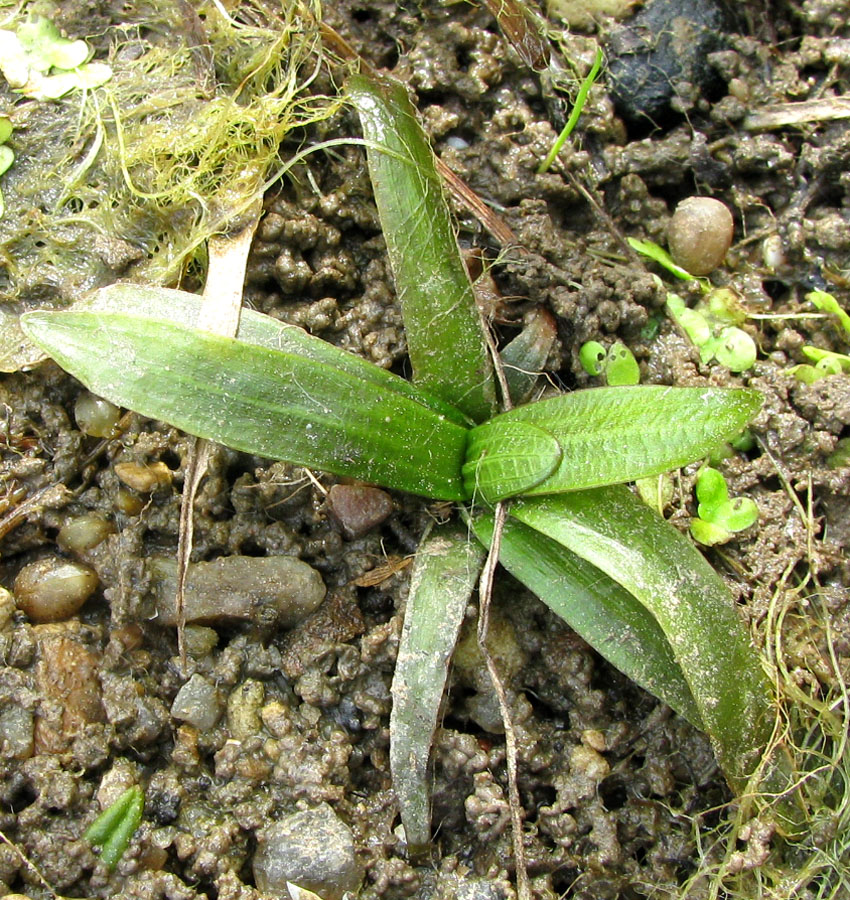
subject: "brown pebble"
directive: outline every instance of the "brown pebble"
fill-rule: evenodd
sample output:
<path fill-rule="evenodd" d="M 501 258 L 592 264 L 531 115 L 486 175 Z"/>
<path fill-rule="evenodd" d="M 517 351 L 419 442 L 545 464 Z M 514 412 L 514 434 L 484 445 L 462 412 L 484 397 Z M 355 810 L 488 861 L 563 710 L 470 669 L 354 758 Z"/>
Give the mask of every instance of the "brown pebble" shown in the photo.
<path fill-rule="evenodd" d="M 339 525 L 345 537 L 349 539 L 360 537 L 385 520 L 393 511 L 393 504 L 390 495 L 378 488 L 366 485 L 352 485 L 336 484 L 329 489 L 326 503 L 329 511 Z"/>
<path fill-rule="evenodd" d="M 144 466 L 133 462 L 115 463 L 114 468 L 115 474 L 126 485 L 141 493 L 148 493 L 171 484 L 172 473 L 166 464 L 160 461 L 154 463 L 149 466 Z"/>
<path fill-rule="evenodd" d="M 188 567 L 184 593 L 184 613 L 187 623 L 219 624 L 229 621 L 244 621 L 259 625 L 291 627 L 314 611 L 325 598 L 326 588 L 319 573 L 306 563 L 293 557 L 261 557 L 233 556 L 206 562 L 193 563 Z M 156 600 L 158 623 L 172 626 L 177 624 L 175 601 L 177 570 L 176 560 L 154 556 L 148 563 L 152 578 L 151 587 Z"/>
<path fill-rule="evenodd" d="M 74 738 L 82 733 L 88 724 L 104 720 L 99 677 L 99 657 L 72 637 L 53 631 L 59 626 L 43 626 L 51 630 L 39 634 L 39 658 L 36 668 L 36 680 L 42 699 L 36 721 L 35 737 L 36 753 L 58 753 L 66 750 Z"/>
<path fill-rule="evenodd" d="M 55 557 L 48 557 L 25 566 L 17 575 L 13 588 L 16 604 L 34 623 L 47 623 L 64 621 L 74 615 L 97 588 L 99 578 L 93 570 L 79 563 L 65 560 Z"/>
<path fill-rule="evenodd" d="M 691 274 L 699 276 L 707 275 L 722 264 L 731 245 L 734 229 L 732 214 L 723 202 L 707 197 L 691 197 L 679 202 L 668 228 L 668 246 L 673 260 Z"/>

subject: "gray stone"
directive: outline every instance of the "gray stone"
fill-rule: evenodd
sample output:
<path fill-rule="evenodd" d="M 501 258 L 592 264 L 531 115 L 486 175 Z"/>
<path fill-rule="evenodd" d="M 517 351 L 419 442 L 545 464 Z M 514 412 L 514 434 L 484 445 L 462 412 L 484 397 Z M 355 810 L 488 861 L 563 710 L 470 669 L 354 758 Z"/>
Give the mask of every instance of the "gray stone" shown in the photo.
<path fill-rule="evenodd" d="M 362 881 L 363 871 L 356 858 L 352 832 L 327 804 L 322 804 L 316 808 L 292 814 L 262 830 L 258 835 L 259 845 L 254 858 L 253 868 L 257 886 L 259 890 L 287 900 L 291 897 L 285 883 L 290 882 L 319 894 L 325 900 L 340 900 L 346 891 L 356 891 Z"/>
<path fill-rule="evenodd" d="M 180 689 L 172 704 L 171 713 L 173 717 L 193 726 L 200 731 L 207 731 L 214 727 L 222 713 L 222 704 L 214 685 L 202 676 L 195 674 Z"/>

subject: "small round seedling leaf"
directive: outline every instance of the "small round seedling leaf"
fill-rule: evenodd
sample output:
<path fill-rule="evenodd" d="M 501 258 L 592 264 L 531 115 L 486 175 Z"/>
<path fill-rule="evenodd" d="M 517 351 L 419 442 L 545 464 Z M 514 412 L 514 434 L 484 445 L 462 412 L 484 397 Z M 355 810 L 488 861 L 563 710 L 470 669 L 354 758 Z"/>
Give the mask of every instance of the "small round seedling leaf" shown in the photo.
<path fill-rule="evenodd" d="M 751 336 L 734 325 L 723 330 L 719 336 L 720 341 L 715 351 L 715 355 L 719 363 L 727 367 L 734 372 L 744 371 L 752 367 L 756 361 L 757 349 L 754 341 Z"/>
<path fill-rule="evenodd" d="M 738 497 L 724 503 L 715 511 L 713 519 L 714 523 L 725 528 L 732 533 L 742 531 L 754 524 L 758 518 L 758 508 L 755 502 L 749 498 Z"/>
<path fill-rule="evenodd" d="M 827 373 L 819 369 L 815 366 L 807 364 L 800 364 L 787 370 L 788 374 L 793 375 L 795 379 L 805 384 L 812 384 L 821 379 L 826 377 Z"/>
<path fill-rule="evenodd" d="M 834 357 L 824 357 L 816 363 L 815 368 L 826 375 L 834 375 L 839 374 L 843 371 L 842 366 L 840 361 Z"/>
<path fill-rule="evenodd" d="M 638 385 L 640 378 L 640 372 L 638 364 L 632 352 L 621 342 L 616 342 L 610 349 L 606 361 L 605 373 L 608 384 L 612 386 L 625 385 Z"/>
<path fill-rule="evenodd" d="M 706 546 L 713 546 L 728 542 L 732 537 L 731 533 L 725 528 L 712 522 L 706 521 L 700 518 L 691 520 L 690 527 L 691 534 L 695 541 Z"/>
<path fill-rule="evenodd" d="M 71 40 L 63 37 L 54 23 L 44 16 L 38 16 L 18 27 L 17 34 L 20 42 L 27 49 L 39 71 L 45 72 L 51 67 L 66 70 L 75 68 L 83 64 L 90 55 L 90 49 L 84 40 Z"/>
<path fill-rule="evenodd" d="M 0 175 L 6 172 L 12 164 L 14 160 L 14 152 L 10 147 L 3 145 L 0 148 Z"/>
<path fill-rule="evenodd" d="M 709 467 L 704 467 L 697 476 L 696 489 L 696 494 L 699 505 L 699 517 L 706 519 L 712 519 L 712 511 L 728 501 L 728 489 L 722 473 L 716 469 Z"/>
<path fill-rule="evenodd" d="M 600 343 L 596 341 L 589 341 L 582 345 L 579 352 L 579 359 L 582 366 L 587 373 L 594 376 L 602 375 L 606 353 L 604 346 Z"/>

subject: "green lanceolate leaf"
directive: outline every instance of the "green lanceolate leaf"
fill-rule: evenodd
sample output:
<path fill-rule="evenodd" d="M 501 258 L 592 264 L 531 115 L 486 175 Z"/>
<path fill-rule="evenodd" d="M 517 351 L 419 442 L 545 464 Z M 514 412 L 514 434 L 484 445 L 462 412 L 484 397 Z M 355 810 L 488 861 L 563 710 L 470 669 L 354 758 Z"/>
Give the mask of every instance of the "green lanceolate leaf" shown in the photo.
<path fill-rule="evenodd" d="M 614 486 L 548 497 L 514 501 L 510 514 L 593 564 L 635 596 L 655 618 L 670 645 L 674 657 L 685 678 L 725 776 L 736 793 L 742 791 L 770 734 L 770 689 L 725 584 L 691 543 L 624 487 Z"/>
<path fill-rule="evenodd" d="M 487 423 L 472 430 L 467 450 L 468 460 L 462 470 L 465 487 L 471 498 L 481 497 L 489 503 L 493 494 L 498 493 L 500 498 L 512 496 L 526 492 L 550 476 L 559 465 L 562 455 L 560 445 L 551 434 L 535 426 L 520 422 L 502 422 L 493 430 Z"/>
<path fill-rule="evenodd" d="M 357 356 L 308 333 L 303 329 L 243 307 L 236 336 L 238 340 L 275 350 L 291 353 L 326 364 L 372 384 L 383 390 L 391 390 L 434 410 L 459 425 L 471 424 L 470 420 L 453 406 L 410 382 Z M 117 283 L 95 291 L 73 305 L 72 310 L 123 313 L 127 315 L 169 321 L 192 329 L 197 322 L 202 300 L 200 295 L 168 288 L 127 283 Z"/>
<path fill-rule="evenodd" d="M 483 557 L 482 549 L 458 526 L 438 527 L 421 543 L 416 555 L 392 688 L 393 704 L 390 722 L 390 758 L 393 786 L 398 798 L 408 845 L 413 851 L 424 847 L 430 842 L 430 824 L 428 760 L 448 671 L 448 664 L 455 647 L 467 604 L 477 581 Z"/>
<path fill-rule="evenodd" d="M 460 474 L 468 430 L 418 402 L 322 362 L 149 319 L 109 313 L 59 312 L 28 314 L 21 319 L 26 332 L 62 366 L 98 395 L 152 418 L 160 419 L 191 433 L 245 451 L 436 498 L 451 500 L 465 499 Z"/>
<path fill-rule="evenodd" d="M 468 274 L 461 258 L 433 155 L 403 85 L 391 79 L 360 75 L 350 78 L 348 92 L 360 115 L 364 135 L 369 142 L 368 162 L 376 200 L 405 323 L 409 353 L 416 382 L 461 409 L 476 422 L 487 419 L 495 410 L 495 385 L 481 320 Z"/>
<path fill-rule="evenodd" d="M 140 786 L 133 786 L 127 790 L 91 824 L 84 834 L 84 838 L 92 845 L 101 847 L 101 860 L 110 870 L 114 869 L 130 842 L 141 821 L 144 805 L 144 794 Z"/>
<path fill-rule="evenodd" d="M 584 390 L 516 408 L 472 429 L 464 472 L 471 473 L 491 442 L 500 442 L 499 432 L 521 423 L 535 426 L 553 435 L 563 451 L 560 463 L 552 475 L 522 493 L 536 495 L 571 491 L 632 480 L 677 468 L 702 457 L 708 449 L 740 432 L 762 404 L 759 392 L 743 389 L 677 388 L 662 386 L 620 386 Z M 502 485 L 491 479 L 480 493 L 491 503 L 512 495 L 516 477 Z M 476 484 L 465 477 L 467 490 L 471 496 Z"/>
<path fill-rule="evenodd" d="M 499 562 L 531 590 L 586 641 L 613 665 L 638 684 L 666 703 L 696 726 L 702 728 L 702 720 L 687 683 L 663 631 L 650 613 L 635 597 L 593 565 L 555 541 L 519 522 L 509 518 L 503 531 Z M 492 539 L 493 517 L 482 514 L 473 520 L 474 532 L 487 547 Z"/>

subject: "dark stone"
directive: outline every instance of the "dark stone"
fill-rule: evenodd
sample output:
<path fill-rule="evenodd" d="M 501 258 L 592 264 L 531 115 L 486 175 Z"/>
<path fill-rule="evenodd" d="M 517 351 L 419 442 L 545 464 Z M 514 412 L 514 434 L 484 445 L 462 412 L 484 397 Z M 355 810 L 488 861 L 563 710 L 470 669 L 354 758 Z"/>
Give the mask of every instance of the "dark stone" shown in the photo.
<path fill-rule="evenodd" d="M 619 114 L 630 123 L 660 126 L 670 120 L 672 109 L 671 103 L 680 88 L 696 89 L 703 96 L 710 95 L 720 84 L 719 77 L 708 61 L 708 55 L 725 47 L 724 35 L 734 27 L 733 17 L 719 0 L 652 0 L 626 24 L 612 33 L 607 49 L 610 90 Z"/>
<path fill-rule="evenodd" d="M 378 488 L 366 485 L 347 485 L 340 484 L 330 487 L 327 498 L 327 508 L 338 523 L 345 537 L 349 539 L 360 537 L 387 518 L 393 510 L 393 504 L 390 495 Z"/>

